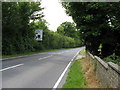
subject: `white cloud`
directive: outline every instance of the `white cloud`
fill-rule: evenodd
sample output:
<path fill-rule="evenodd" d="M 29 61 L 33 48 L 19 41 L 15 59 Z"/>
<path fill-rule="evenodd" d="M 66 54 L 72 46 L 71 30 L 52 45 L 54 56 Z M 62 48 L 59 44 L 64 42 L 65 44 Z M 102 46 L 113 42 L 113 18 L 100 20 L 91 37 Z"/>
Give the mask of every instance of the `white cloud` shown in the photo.
<path fill-rule="evenodd" d="M 45 16 L 44 19 L 51 25 L 48 26 L 50 30 L 56 31 L 58 26 L 63 22 L 67 21 L 72 22 L 73 22 L 72 18 L 66 15 L 64 8 L 62 8 L 62 6 L 59 2 L 59 0 L 43 0 L 41 1 L 42 7 L 46 8 L 43 10 Z"/>

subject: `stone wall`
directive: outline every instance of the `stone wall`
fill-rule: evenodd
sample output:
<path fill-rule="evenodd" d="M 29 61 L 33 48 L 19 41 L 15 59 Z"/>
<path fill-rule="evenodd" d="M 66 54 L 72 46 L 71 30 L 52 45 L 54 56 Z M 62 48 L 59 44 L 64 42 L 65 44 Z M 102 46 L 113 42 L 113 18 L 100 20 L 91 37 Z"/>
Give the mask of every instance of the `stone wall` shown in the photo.
<path fill-rule="evenodd" d="M 120 88 L 120 66 L 118 66 L 118 65 L 111 62 L 106 62 L 104 61 L 100 58 L 96 56 L 93 56 L 91 53 L 87 52 L 86 54 L 86 58 L 89 59 L 93 64 L 94 62 L 96 75 L 102 86 L 107 87 L 116 88 Z"/>

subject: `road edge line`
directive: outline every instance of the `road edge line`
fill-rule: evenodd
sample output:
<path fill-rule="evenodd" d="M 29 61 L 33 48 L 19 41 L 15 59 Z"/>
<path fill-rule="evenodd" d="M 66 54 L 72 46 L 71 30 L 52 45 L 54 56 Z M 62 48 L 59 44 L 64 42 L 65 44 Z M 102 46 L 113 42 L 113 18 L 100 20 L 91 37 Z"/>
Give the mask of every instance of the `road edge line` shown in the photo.
<path fill-rule="evenodd" d="M 61 81 L 63 77 L 68 69 L 72 62 L 79 53 L 81 50 L 79 50 L 71 60 L 62 73 L 55 84 L 54 83 L 53 89 L 56 89 Z"/>

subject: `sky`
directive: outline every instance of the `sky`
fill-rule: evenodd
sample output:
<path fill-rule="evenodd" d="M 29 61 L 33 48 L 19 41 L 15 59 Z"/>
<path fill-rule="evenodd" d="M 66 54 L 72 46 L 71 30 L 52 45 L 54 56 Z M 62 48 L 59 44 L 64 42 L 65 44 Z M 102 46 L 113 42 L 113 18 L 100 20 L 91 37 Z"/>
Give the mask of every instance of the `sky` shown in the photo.
<path fill-rule="evenodd" d="M 65 10 L 60 3 L 59 0 L 51 0 L 53 1 L 49 0 L 42 0 L 41 2 L 41 6 L 45 8 L 43 11 L 43 12 L 45 16 L 44 18 L 49 24 L 48 28 L 51 30 L 56 31 L 58 26 L 62 23 L 66 21 L 73 22 L 72 17 L 71 17 L 67 15 L 66 16 Z"/>

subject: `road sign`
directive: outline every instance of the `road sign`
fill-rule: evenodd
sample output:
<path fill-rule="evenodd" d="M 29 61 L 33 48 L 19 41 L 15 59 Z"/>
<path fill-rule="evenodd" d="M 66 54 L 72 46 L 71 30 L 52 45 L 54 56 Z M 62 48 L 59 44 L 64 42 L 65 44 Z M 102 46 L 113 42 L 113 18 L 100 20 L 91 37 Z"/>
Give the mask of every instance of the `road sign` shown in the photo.
<path fill-rule="evenodd" d="M 36 29 L 35 32 L 35 39 L 39 41 L 42 41 L 43 35 L 43 30 L 41 29 Z"/>

